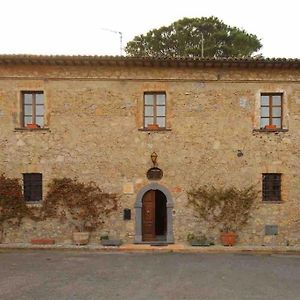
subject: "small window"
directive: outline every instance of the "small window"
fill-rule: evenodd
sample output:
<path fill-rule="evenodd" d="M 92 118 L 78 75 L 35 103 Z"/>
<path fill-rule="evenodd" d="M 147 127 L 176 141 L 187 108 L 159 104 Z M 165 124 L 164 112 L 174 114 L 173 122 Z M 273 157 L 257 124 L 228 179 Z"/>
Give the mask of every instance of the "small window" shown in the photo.
<path fill-rule="evenodd" d="M 24 197 L 25 201 L 32 202 L 41 201 L 42 199 L 42 174 L 38 173 L 24 173 L 23 175 L 23 179 Z"/>
<path fill-rule="evenodd" d="M 144 128 L 152 129 L 159 128 L 166 128 L 166 94 L 162 92 L 156 92 L 154 93 L 145 93 L 144 96 Z"/>
<path fill-rule="evenodd" d="M 261 93 L 260 114 L 260 128 L 263 129 L 281 129 L 282 127 L 282 94 L 276 93 L 269 94 L 263 93 L 262 95 Z"/>
<path fill-rule="evenodd" d="M 22 122 L 22 126 L 25 127 L 35 128 L 36 127 L 43 127 L 44 125 L 44 96 L 43 92 L 37 91 L 39 92 L 22 92 L 22 105 L 23 109 Z"/>
<path fill-rule="evenodd" d="M 267 174 L 263 174 L 262 191 L 263 201 L 281 201 L 281 174 L 275 173 L 265 173 Z"/>

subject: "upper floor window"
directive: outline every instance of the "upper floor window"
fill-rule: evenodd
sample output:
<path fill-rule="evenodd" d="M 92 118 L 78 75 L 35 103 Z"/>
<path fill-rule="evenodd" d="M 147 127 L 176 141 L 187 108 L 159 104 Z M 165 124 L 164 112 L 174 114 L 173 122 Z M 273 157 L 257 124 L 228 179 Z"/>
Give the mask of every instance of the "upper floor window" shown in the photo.
<path fill-rule="evenodd" d="M 148 93 L 144 93 L 144 128 L 151 129 L 166 128 L 166 94 L 163 92 L 146 92 Z"/>
<path fill-rule="evenodd" d="M 279 173 L 264 173 L 262 179 L 262 191 L 263 201 L 281 201 L 281 174 Z"/>
<path fill-rule="evenodd" d="M 33 128 L 38 127 L 43 127 L 44 125 L 44 96 L 43 92 L 39 91 L 35 91 L 31 92 L 22 92 L 22 105 L 23 109 L 22 120 L 22 126 L 25 127 Z"/>
<path fill-rule="evenodd" d="M 40 173 L 24 173 L 23 176 L 23 183 L 24 197 L 25 201 L 31 202 L 40 201 L 42 200 L 42 174 Z"/>
<path fill-rule="evenodd" d="M 260 112 L 261 110 L 260 119 L 260 128 L 264 129 L 281 129 L 282 127 L 282 94 L 280 93 L 262 93 L 264 94 L 261 94 Z"/>

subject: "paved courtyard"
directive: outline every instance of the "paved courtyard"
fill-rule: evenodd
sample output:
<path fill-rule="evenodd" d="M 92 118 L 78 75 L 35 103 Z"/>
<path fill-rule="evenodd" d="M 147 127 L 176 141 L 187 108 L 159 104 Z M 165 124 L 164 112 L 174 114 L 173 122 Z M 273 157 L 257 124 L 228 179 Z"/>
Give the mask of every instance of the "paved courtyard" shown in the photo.
<path fill-rule="evenodd" d="M 140 300 L 147 299 L 228 299 L 232 300 L 237 299 L 265 299 L 272 300 L 281 299 L 296 300 L 300 299 L 300 255 L 279 255 L 215 254 L 153 253 L 103 253 L 83 251 L 9 250 L 0 252 L 0 299 L 60 299 L 136 299 Z"/>

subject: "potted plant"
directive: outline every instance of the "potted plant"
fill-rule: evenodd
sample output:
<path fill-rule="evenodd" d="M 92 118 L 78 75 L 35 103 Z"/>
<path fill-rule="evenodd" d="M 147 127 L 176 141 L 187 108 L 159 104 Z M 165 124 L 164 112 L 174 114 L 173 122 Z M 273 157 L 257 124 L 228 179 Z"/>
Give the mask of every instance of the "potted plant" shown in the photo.
<path fill-rule="evenodd" d="M 117 238 L 109 238 L 109 237 L 106 239 L 101 239 L 101 245 L 106 246 L 113 246 L 117 247 L 122 245 L 122 243 L 123 243 L 121 239 Z"/>
<path fill-rule="evenodd" d="M 232 246 L 236 243 L 237 237 L 237 232 L 241 230 L 246 225 L 250 218 L 251 212 L 254 207 L 254 203 L 258 193 L 254 188 L 254 186 L 247 187 L 239 189 L 234 187 L 224 188 L 218 188 L 205 186 L 203 187 L 195 188 L 188 192 L 188 204 L 194 208 L 195 215 L 199 220 L 204 221 L 212 228 L 218 226 L 221 234 L 220 239 L 223 245 Z"/>
<path fill-rule="evenodd" d="M 74 229 L 72 233 L 72 239 L 75 245 L 86 245 L 89 243 L 90 237 L 90 233 L 95 229 L 90 227 L 86 225 L 87 219 L 83 211 L 85 210 L 81 210 L 81 213 L 80 211 L 71 213 L 72 219 L 71 224 L 73 225 Z M 76 221 L 73 220 L 76 219 Z"/>
<path fill-rule="evenodd" d="M 265 128 L 267 130 L 273 131 L 276 130 L 277 126 L 276 128 L 276 125 L 272 124 L 268 125 L 266 125 Z"/>
<path fill-rule="evenodd" d="M 187 236 L 187 240 L 190 245 L 193 246 L 203 246 L 205 247 L 213 245 L 214 243 L 209 240 L 204 234 L 196 235 L 192 233 L 189 233 Z"/>
<path fill-rule="evenodd" d="M 147 127 L 147 129 L 152 130 L 158 130 L 159 128 L 158 124 L 148 124 Z"/>
<path fill-rule="evenodd" d="M 221 240 L 222 245 L 227 246 L 234 246 L 236 244 L 238 235 L 237 234 L 235 231 L 230 230 L 228 231 L 221 231 L 220 238 L 220 242 Z"/>
<path fill-rule="evenodd" d="M 102 242 L 104 240 L 108 240 L 109 238 L 109 234 L 107 233 L 103 233 L 105 234 L 101 234 L 100 237 L 100 242 Z"/>
<path fill-rule="evenodd" d="M 121 243 L 123 243 L 121 239 L 117 238 L 110 238 L 109 233 L 106 232 L 106 233 L 101 234 L 100 237 L 100 242 L 102 246 L 119 246 L 123 244 Z"/>
<path fill-rule="evenodd" d="M 49 191 L 43 204 L 43 213 L 45 217 L 51 217 L 56 218 L 58 217 L 62 220 L 67 220 L 73 227 L 73 240 L 76 245 L 86 245 L 89 241 L 90 233 L 102 227 L 105 222 L 105 220 L 113 211 L 117 210 L 117 196 L 114 194 L 104 193 L 94 182 L 82 183 L 76 179 L 66 178 L 61 179 L 54 179 L 49 185 Z"/>
<path fill-rule="evenodd" d="M 79 246 L 80 245 L 87 245 L 89 242 L 90 236 L 90 232 L 88 231 L 74 231 L 72 234 L 72 238 L 75 245 Z"/>
<path fill-rule="evenodd" d="M 29 129 L 36 129 L 41 127 L 37 124 L 33 123 L 29 123 L 25 126 Z"/>

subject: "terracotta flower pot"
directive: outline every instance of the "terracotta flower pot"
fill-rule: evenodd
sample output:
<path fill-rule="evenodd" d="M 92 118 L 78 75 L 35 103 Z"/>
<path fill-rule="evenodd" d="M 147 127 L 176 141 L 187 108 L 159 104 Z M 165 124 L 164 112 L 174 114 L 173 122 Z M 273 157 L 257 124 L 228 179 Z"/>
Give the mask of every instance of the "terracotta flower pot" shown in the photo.
<path fill-rule="evenodd" d="M 40 126 L 36 124 L 30 123 L 29 122 L 26 126 L 26 128 L 31 129 L 35 129 L 40 128 Z"/>
<path fill-rule="evenodd" d="M 88 232 L 73 232 L 73 238 L 74 244 L 79 245 L 87 245 L 89 241 L 90 233 Z"/>
<path fill-rule="evenodd" d="M 223 232 L 225 233 L 221 233 L 220 240 L 221 238 L 221 243 L 225 246 L 234 246 L 236 244 L 237 238 L 237 234 L 233 232 Z"/>
<path fill-rule="evenodd" d="M 276 128 L 276 125 L 267 125 L 266 124 L 265 129 L 270 130 L 276 130 L 277 126 Z"/>
<path fill-rule="evenodd" d="M 147 127 L 147 129 L 151 130 L 155 130 L 159 129 L 159 126 L 156 124 L 148 124 Z"/>
<path fill-rule="evenodd" d="M 40 245 L 51 245 L 55 244 L 55 240 L 50 238 L 35 238 L 31 239 L 31 244 Z"/>

